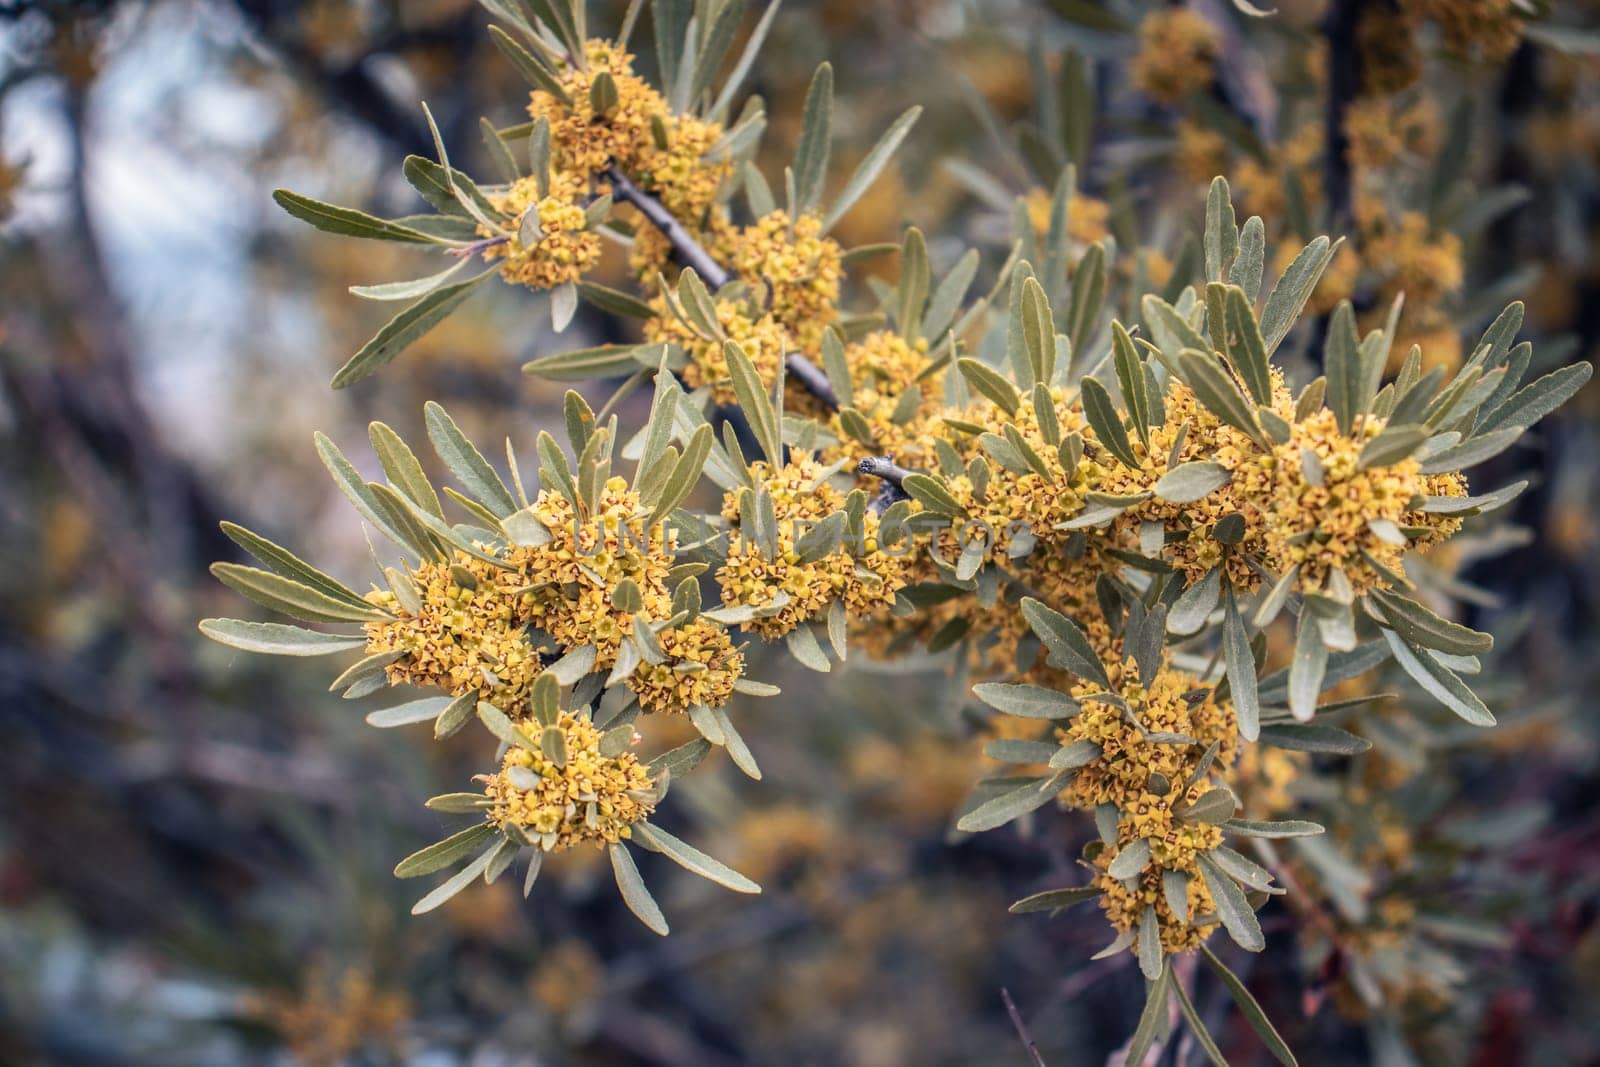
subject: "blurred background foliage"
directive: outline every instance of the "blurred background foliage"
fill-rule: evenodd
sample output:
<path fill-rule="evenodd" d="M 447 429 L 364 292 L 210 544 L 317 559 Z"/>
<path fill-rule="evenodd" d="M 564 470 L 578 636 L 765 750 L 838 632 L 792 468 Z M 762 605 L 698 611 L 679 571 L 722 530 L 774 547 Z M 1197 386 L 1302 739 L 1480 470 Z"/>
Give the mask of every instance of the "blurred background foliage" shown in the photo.
<path fill-rule="evenodd" d="M 560 386 L 521 375 L 522 361 L 555 349 L 542 308 L 509 287 L 455 315 L 382 376 L 338 394 L 321 383 L 377 326 L 345 286 L 406 273 L 389 246 L 338 241 L 293 223 L 270 203 L 276 185 L 388 215 L 415 209 L 397 161 L 431 149 L 417 101 L 427 99 L 450 145 L 478 146 L 477 117 L 516 122 L 526 90 L 483 33 L 484 14 L 467 0 L 0 2 L 0 602 L 0 1061 L 80 1063 L 1026 1063 L 999 991 L 1008 988 L 1048 1063 L 1103 1063 L 1130 1030 L 1144 998 L 1130 955 L 1084 963 L 1105 935 L 1098 913 L 1009 918 L 1008 901 L 1061 882 L 1090 827 L 1054 818 L 1027 834 L 952 835 L 951 816 L 984 764 L 983 733 L 939 665 L 804 676 L 776 654 L 754 672 L 790 690 L 740 719 L 767 775 L 757 790 L 723 761 L 679 785 L 698 836 L 767 891 L 732 903 L 695 878 L 659 878 L 675 935 L 657 940 L 624 912 L 598 854 L 560 856 L 528 904 L 508 882 L 468 891 L 439 913 L 414 921 L 392 863 L 446 827 L 413 798 L 464 787 L 469 747 L 382 736 L 292 662 L 265 662 L 201 641 L 193 621 L 237 607 L 204 568 L 235 553 L 215 525 L 226 514 L 348 575 L 362 567 L 364 539 L 307 445 L 319 428 L 357 458 L 368 419 L 417 434 L 424 399 L 444 402 L 472 435 L 511 431 L 520 443 L 559 421 Z M 774 161 L 787 160 L 811 69 L 830 58 L 840 75 L 835 174 L 845 175 L 887 122 L 913 102 L 927 111 L 893 168 L 840 226 L 844 245 L 895 240 L 903 222 L 996 250 L 1069 159 L 1077 168 L 1080 239 L 1116 233 L 1132 267 L 1156 277 L 1182 254 L 1213 172 L 1229 174 L 1241 204 L 1305 238 L 1336 220 L 1354 238 L 1318 294 L 1324 312 L 1345 295 L 1376 317 L 1404 287 L 1411 340 L 1448 363 L 1509 298 L 1523 298 L 1541 366 L 1596 356 L 1600 338 L 1600 5 L 1283 0 L 1273 19 L 1251 21 L 1220 0 L 1190 2 L 1199 30 L 1159 4 L 981 0 L 789 1 L 750 83 L 767 101 Z M 1250 984 L 1306 1063 L 1594 1063 L 1600 974 L 1600 731 L 1595 724 L 1600 394 L 1589 388 L 1494 473 L 1534 472 L 1511 535 L 1465 544 L 1454 564 L 1477 621 L 1502 639 L 1483 682 L 1502 727 L 1467 737 L 1375 711 L 1362 718 L 1374 752 L 1343 763 L 1341 844 L 1368 866 L 1348 877 L 1308 856 L 1298 936 L 1281 903 L 1263 914 L 1278 948 L 1255 963 Z M 1404 913 L 1434 898 L 1481 921 L 1420 932 Z M 1350 976 L 1352 959 L 1383 984 L 1391 1009 L 1376 1015 Z M 1235 1015 L 1218 1036 L 1237 1063 L 1260 1053 Z M 630 339 L 597 314 L 560 346 Z M 624 4 L 591 4 L 591 24 L 615 27 Z"/>

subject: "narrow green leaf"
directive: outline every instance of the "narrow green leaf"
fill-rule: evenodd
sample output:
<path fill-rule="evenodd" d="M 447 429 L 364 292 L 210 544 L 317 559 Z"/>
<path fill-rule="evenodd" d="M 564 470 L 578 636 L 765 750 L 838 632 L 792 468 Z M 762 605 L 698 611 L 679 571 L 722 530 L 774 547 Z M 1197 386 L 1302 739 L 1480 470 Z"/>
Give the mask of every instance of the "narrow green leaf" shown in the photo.
<path fill-rule="evenodd" d="M 1021 599 L 1022 612 L 1031 629 L 1047 648 L 1051 665 L 1067 670 L 1085 680 L 1109 689 L 1110 681 L 1102 662 L 1078 624 L 1031 597 Z"/>
<path fill-rule="evenodd" d="M 1259 952 L 1265 948 L 1265 942 L 1256 915 L 1238 884 L 1205 853 L 1196 857 L 1202 876 L 1211 895 L 1219 918 L 1233 940 L 1248 951 Z"/>
<path fill-rule="evenodd" d="M 325 232 L 346 236 L 399 242 L 433 244 L 441 243 L 437 238 L 417 230 L 352 209 L 335 206 L 280 188 L 273 192 L 273 198 L 287 213 Z"/>
<path fill-rule="evenodd" d="M 499 519 L 504 519 L 519 509 L 511 493 L 494 469 L 462 432 L 443 407 L 430 400 L 425 406 L 425 418 L 429 438 L 438 456 L 467 490 Z"/>
<path fill-rule="evenodd" d="M 234 619 L 208 618 L 200 621 L 199 630 L 209 638 L 227 646 L 261 654 L 295 656 L 319 656 L 362 648 L 366 645 L 365 635 L 326 634 L 287 624 L 254 622 Z"/>
<path fill-rule="evenodd" d="M 435 289 L 397 315 L 357 351 L 332 379 L 332 388 L 342 389 L 362 380 L 391 361 L 413 342 L 451 314 L 470 293 L 473 287 L 492 271 L 466 281 Z"/>
<path fill-rule="evenodd" d="M 696 849 L 657 826 L 641 821 L 632 826 L 633 836 L 647 847 L 653 847 L 686 869 L 708 880 L 738 893 L 756 894 L 761 892 L 761 886 L 717 860 Z"/>

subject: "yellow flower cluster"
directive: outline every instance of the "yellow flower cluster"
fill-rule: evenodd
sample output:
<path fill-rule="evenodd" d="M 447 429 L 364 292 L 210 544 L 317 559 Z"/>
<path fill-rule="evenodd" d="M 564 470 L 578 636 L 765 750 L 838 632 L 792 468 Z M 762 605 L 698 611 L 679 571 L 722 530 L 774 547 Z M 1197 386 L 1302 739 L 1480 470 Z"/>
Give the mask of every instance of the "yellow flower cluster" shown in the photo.
<path fill-rule="evenodd" d="M 1401 0 L 1401 7 L 1409 15 L 1419 20 L 1430 20 L 1438 26 L 1445 50 L 1461 56 L 1495 61 L 1505 59 L 1515 50 L 1521 39 L 1523 20 L 1518 4 L 1512 0 Z"/>
<path fill-rule="evenodd" d="M 390 684 L 442 689 L 454 697 L 477 691 L 481 698 L 508 707 L 518 705 L 541 667 L 524 634 L 518 599 L 503 584 L 505 573 L 465 553 L 457 551 L 452 564 L 425 562 L 410 575 L 420 601 L 414 614 L 407 610 L 393 592 L 385 590 L 369 594 L 368 599 L 396 614 L 392 619 L 365 624 L 368 654 L 395 653 L 399 656 L 385 667 Z"/>
<path fill-rule="evenodd" d="M 736 402 L 723 340 L 736 341 L 751 361 L 764 382 L 769 386 L 776 381 L 786 353 L 794 346 L 787 332 L 771 313 L 764 312 L 745 298 L 716 300 L 716 312 L 724 337 L 707 337 L 669 308 L 664 294 L 659 294 L 650 301 L 656 315 L 644 323 L 643 334 L 646 342 L 676 344 L 686 352 L 690 361 L 681 374 L 683 382 L 691 389 L 710 387 L 713 401 L 719 405 L 731 405 Z"/>
<path fill-rule="evenodd" d="M 1081 194 L 1076 193 L 1068 200 L 1067 229 L 1070 238 L 1075 244 L 1085 245 L 1097 242 L 1109 235 L 1110 206 L 1105 200 Z M 1025 199 L 1025 206 L 1031 225 L 1037 236 L 1042 237 L 1048 233 L 1052 206 L 1052 196 L 1049 190 L 1036 188 L 1029 191 Z"/>
<path fill-rule="evenodd" d="M 745 661 L 726 630 L 703 618 L 698 618 L 680 627 L 663 630 L 658 636 L 665 658 L 663 663 L 642 665 L 626 680 L 645 712 L 682 713 L 695 706 L 714 708 L 724 705 L 733 695 L 735 682 L 743 675 Z"/>
<path fill-rule="evenodd" d="M 943 407 L 940 397 L 944 371 L 928 371 L 931 366 L 926 339 L 909 342 L 894 332 L 880 329 L 844 347 L 853 389 L 851 396 L 840 396 L 841 405 L 855 409 L 871 432 L 873 453 L 888 456 L 912 470 L 932 464 L 932 442 L 942 427 L 937 419 Z M 829 415 L 829 427 L 842 444 L 822 451 L 821 458 L 826 464 L 860 455 L 864 445 L 847 433 L 839 413 Z M 902 407 L 907 391 L 916 391 L 919 395 L 913 406 Z"/>
<path fill-rule="evenodd" d="M 540 197 L 538 179 L 526 176 L 512 185 L 505 195 L 492 200 L 494 206 L 514 220 L 507 242 L 489 247 L 484 254 L 487 261 L 501 261 L 500 275 L 508 282 L 546 290 L 568 282 L 575 282 L 598 263 L 602 249 L 599 235 L 588 228 L 584 208 L 580 202 L 588 187 L 570 174 L 552 173 L 547 196 Z M 528 211 L 535 212 L 538 221 L 533 242 L 522 244 L 523 221 Z"/>
<path fill-rule="evenodd" d="M 1354 439 L 1339 432 L 1333 412 L 1323 409 L 1293 427 L 1290 440 L 1275 450 L 1281 481 L 1273 496 L 1272 529 L 1265 543 L 1270 566 L 1280 571 L 1300 567 L 1299 589 L 1322 592 L 1332 571 L 1342 570 L 1357 594 L 1383 583 L 1382 573 L 1373 565 L 1397 572 L 1406 546 L 1384 532 L 1410 522 L 1410 501 L 1424 489 L 1417 460 L 1409 458 L 1390 466 L 1360 469 L 1358 461 L 1362 446 L 1382 430 L 1383 420 L 1367 419 Z"/>
<path fill-rule="evenodd" d="M 722 513 L 735 530 L 727 559 L 716 573 L 724 604 L 765 608 L 785 593 L 789 600 L 775 613 L 755 619 L 745 627 L 769 640 L 780 638 L 826 611 L 837 599 L 852 616 L 868 615 L 888 606 L 905 582 L 905 560 L 882 551 L 878 543 L 879 518 L 870 511 L 864 516 L 859 544 L 846 534 L 838 548 L 816 560 L 802 560 L 796 545 L 811 527 L 844 508 L 845 497 L 827 481 L 831 470 L 813 457 L 791 456 L 787 464 L 774 470 L 763 461 L 750 464 L 753 477 L 772 499 L 777 529 L 776 553 L 765 552 L 756 533 L 739 526 L 739 502 L 748 489 L 726 495 Z"/>
<path fill-rule="evenodd" d="M 561 739 L 536 751 L 514 744 L 505 754 L 500 772 L 486 777 L 485 793 L 493 802 L 487 813 L 488 820 L 501 829 L 520 827 L 545 853 L 558 852 L 584 842 L 603 845 L 631 837 L 631 826 L 653 812 L 652 781 L 647 768 L 629 751 L 609 756 L 602 754 L 602 733 L 586 718 L 564 711 L 546 732 Z"/>
<path fill-rule="evenodd" d="M 611 477 L 602 488 L 592 512 L 581 516 L 564 495 L 545 489 L 531 505 L 532 514 L 552 533 L 552 540 L 544 545 L 513 548 L 509 557 L 530 589 L 525 617 L 567 649 L 591 644 L 597 649 L 596 669 L 614 666 L 623 638 L 632 635 L 635 617 L 647 622 L 669 619 L 672 599 L 666 585 L 667 573 L 674 564 L 675 534 L 663 525 L 645 528 L 649 511 L 622 477 Z M 638 612 L 626 610 L 615 602 L 617 588 L 627 580 L 638 588 L 642 605 Z"/>
<path fill-rule="evenodd" d="M 515 239 L 488 252 L 491 258 L 506 258 L 506 279 L 545 289 L 574 278 L 594 266 L 599 254 L 599 236 L 584 230 L 578 195 L 610 190 L 603 172 L 615 165 L 681 219 L 692 222 L 706 214 L 733 164 L 726 154 L 710 158 L 724 131 L 720 125 L 694 116 L 674 114 L 663 95 L 633 71 L 633 56 L 614 43 L 598 39 L 587 42 L 583 64 L 567 63 L 555 75 L 567 99 L 541 89 L 532 91 L 527 111 L 532 121 L 547 120 L 551 131 L 551 196 L 539 199 L 531 178 L 516 183 L 500 208 L 518 219 L 535 201 L 544 238 L 524 250 Z M 645 224 L 635 258 L 641 275 L 648 281 L 665 265 L 670 253 L 664 238 Z M 603 103 L 608 92 L 594 93 L 597 80 L 608 78 L 615 99 L 600 113 L 595 108 L 597 95 Z"/>
<path fill-rule="evenodd" d="M 1101 904 L 1115 930 L 1128 931 L 1143 921 L 1146 906 L 1155 908 L 1164 950 L 1176 954 L 1198 947 L 1215 919 L 1199 923 L 1213 908 L 1195 857 L 1223 843 L 1222 829 L 1215 824 L 1181 819 L 1183 805 L 1192 805 L 1213 788 L 1210 778 L 1226 775 L 1236 755 L 1236 725 L 1231 706 L 1183 672 L 1163 666 L 1147 687 L 1139 683 L 1137 669 L 1130 660 L 1109 665 L 1110 694 L 1094 684 L 1079 684 L 1071 690 L 1083 710 L 1057 731 L 1063 745 L 1087 740 L 1101 747 L 1101 755 L 1080 769 L 1062 796 L 1071 806 L 1085 808 L 1112 803 L 1119 810 L 1118 842 L 1097 856 L 1095 884 L 1102 889 Z M 1119 852 L 1141 838 L 1149 843 L 1150 861 L 1142 873 L 1126 881 L 1112 877 L 1107 869 Z M 1188 877 L 1188 916 L 1174 915 L 1163 888 L 1163 873 L 1176 870 Z M 1220 746 L 1209 770 L 1190 785 L 1203 753 L 1214 741 Z M 1193 740 L 1151 739 L 1156 734 Z"/>
<path fill-rule="evenodd" d="M 803 352 L 817 352 L 825 328 L 837 321 L 842 271 L 842 251 L 837 242 L 824 234 L 822 217 L 809 213 L 792 220 L 781 208 L 736 231 L 723 256 L 736 275 L 758 290 L 764 287 L 770 294 L 767 305 L 780 324 L 790 332 Z"/>
<path fill-rule="evenodd" d="M 1140 48 L 1132 67 L 1133 82 L 1145 94 L 1162 103 L 1175 105 L 1192 93 L 1208 88 L 1213 83 L 1221 39 L 1216 29 L 1203 17 L 1186 7 L 1163 7 L 1146 16 L 1140 26 Z"/>

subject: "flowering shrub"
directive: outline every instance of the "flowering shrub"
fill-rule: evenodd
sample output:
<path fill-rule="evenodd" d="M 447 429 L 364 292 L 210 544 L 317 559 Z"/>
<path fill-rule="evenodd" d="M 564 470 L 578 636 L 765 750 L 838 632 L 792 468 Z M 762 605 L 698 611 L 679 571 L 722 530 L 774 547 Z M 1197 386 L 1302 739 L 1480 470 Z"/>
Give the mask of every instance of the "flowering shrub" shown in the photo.
<path fill-rule="evenodd" d="M 495 42 L 532 84 L 526 124 L 485 131 L 506 181 L 480 184 L 449 162 L 408 158 L 403 173 L 438 213 L 391 222 L 280 190 L 287 211 L 329 233 L 439 247 L 459 262 L 428 278 L 357 289 L 372 299 L 413 301 L 335 375 L 338 388 L 375 373 L 491 276 L 547 293 L 554 327 L 565 329 L 581 304 L 639 320 L 638 341 L 541 356 L 526 370 L 556 380 L 626 379 L 598 413 L 578 391 L 565 395 L 564 441 L 540 431 L 531 468 L 508 442 L 504 477 L 436 403 L 426 408 L 427 437 L 460 488 L 438 492 L 401 436 L 377 422 L 370 437 L 387 481 L 370 482 L 324 437 L 316 445 L 341 492 L 399 554 L 363 594 L 244 528 L 225 528 L 265 569 L 218 563 L 213 573 L 242 594 L 303 622 L 358 625 L 351 633 L 219 618 L 200 624 L 211 638 L 252 651 L 293 655 L 364 653 L 334 684 L 353 697 L 400 685 L 440 691 L 372 713 L 378 727 L 430 722 L 441 739 L 476 723 L 488 731 L 480 790 L 434 796 L 428 806 L 475 822 L 399 863 L 401 878 L 460 868 L 416 904 L 419 914 L 525 857 L 529 892 L 545 855 L 584 845 L 607 850 L 624 901 L 651 930 L 669 929 L 631 857 L 636 844 L 740 893 L 757 884 L 655 824 L 672 784 L 718 747 L 752 779 L 761 772 L 731 713 L 733 695 L 776 696 L 776 687 L 745 675 L 760 644 L 779 642 L 803 666 L 826 672 L 853 647 L 878 659 L 938 653 L 983 706 L 1023 724 L 986 749 L 1016 771 L 977 783 L 955 827 L 989 832 L 1050 806 L 1089 811 L 1099 835 L 1082 853 L 1086 884 L 1030 895 L 1011 910 L 1047 911 L 1094 900 L 1148 982 L 1148 1003 L 1126 1058 L 1140 1063 L 1175 1003 L 1203 1047 L 1215 1053 L 1178 962 L 1204 955 L 1275 1056 L 1294 1058 L 1214 948 L 1219 930 L 1249 952 L 1267 945 L 1256 911 L 1289 882 L 1273 842 L 1325 834 L 1322 824 L 1284 816 L 1288 784 L 1320 769 L 1301 754 L 1346 755 L 1368 747 L 1350 720 L 1369 700 L 1337 688 L 1391 661 L 1427 700 L 1482 728 L 1495 719 L 1468 683 L 1494 639 L 1453 620 L 1427 554 L 1526 488 L 1470 485 L 1468 471 L 1502 452 L 1589 379 L 1587 363 L 1525 381 L 1532 357 L 1513 303 L 1461 354 L 1404 344 L 1403 299 L 1416 295 L 1427 317 L 1460 282 L 1459 249 L 1418 214 L 1393 217 L 1362 190 L 1352 205 L 1359 238 L 1288 241 L 1279 178 L 1252 161 L 1234 174 L 1255 214 L 1239 224 L 1228 180 L 1210 182 L 1198 254 L 1176 263 L 1118 249 L 1105 204 L 1077 195 L 1073 169 L 1019 197 L 1007 256 L 965 251 L 939 274 L 922 231 L 905 231 L 897 284 L 845 282 L 857 257 L 830 234 L 912 129 L 916 108 L 898 119 L 828 203 L 832 69 L 813 78 L 781 207 L 753 159 L 767 121 L 759 99 L 732 109 L 767 22 L 717 87 L 735 32 L 721 17 L 657 25 L 660 87 L 639 76 L 627 40 L 590 37 L 582 3 L 492 7 Z M 1133 79 L 1152 98 L 1176 107 L 1212 83 L 1221 37 L 1195 12 L 1169 8 L 1145 21 Z M 1404 19 L 1437 21 L 1448 42 L 1499 54 L 1507 24 L 1489 9 L 1402 3 Z M 1405 149 L 1388 112 L 1352 110 L 1349 133 L 1367 164 L 1384 165 Z M 650 757 L 653 715 L 684 716 L 699 738 Z M 1184 130 L 1179 150 L 1207 170 L 1228 162 L 1204 130 Z M 653 385 L 647 420 L 627 430 L 613 410 L 626 390 Z M 596 281 L 608 244 L 627 245 L 628 291 Z M 1355 266 L 1378 272 L 1381 307 L 1354 305 Z M 1296 378 L 1286 352 L 1303 347 L 1319 372 Z"/>

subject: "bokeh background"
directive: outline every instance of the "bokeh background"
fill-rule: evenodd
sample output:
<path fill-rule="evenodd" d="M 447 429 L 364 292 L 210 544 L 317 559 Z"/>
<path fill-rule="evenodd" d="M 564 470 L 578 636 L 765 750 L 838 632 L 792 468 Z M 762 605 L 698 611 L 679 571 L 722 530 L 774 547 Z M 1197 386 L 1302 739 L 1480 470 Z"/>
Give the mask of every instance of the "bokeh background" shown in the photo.
<path fill-rule="evenodd" d="M 366 541 L 309 447 L 314 428 L 360 458 L 371 418 L 419 438 L 423 401 L 441 400 L 475 437 L 526 442 L 559 420 L 560 388 L 519 372 L 531 355 L 618 338 L 618 323 L 590 316 L 558 342 L 536 297 L 507 289 L 471 303 L 383 374 L 346 393 L 324 383 L 383 317 L 345 287 L 417 275 L 416 252 L 311 232 L 280 213 L 268 195 L 278 185 L 385 214 L 415 210 L 397 162 L 431 150 L 418 103 L 426 99 L 461 156 L 478 151 L 477 117 L 517 122 L 525 88 L 483 35 L 488 16 L 466 0 L 0 1 L 0 1063 L 947 1064 L 1028 1062 L 999 992 L 1008 989 L 1050 1064 L 1102 1063 L 1130 1032 L 1144 995 L 1130 958 L 1088 962 L 1108 936 L 1093 908 L 1054 919 L 1006 915 L 1011 900 L 1071 880 L 1071 860 L 1089 829 L 1058 818 L 1027 834 L 951 835 L 950 817 L 985 764 L 981 734 L 937 661 L 808 675 L 769 655 L 751 673 L 785 682 L 786 696 L 739 709 L 766 776 L 758 786 L 714 762 L 673 791 L 698 840 L 767 887 L 740 899 L 644 857 L 675 933 L 657 940 L 622 909 L 601 854 L 560 856 L 526 904 L 509 878 L 418 920 L 406 915 L 417 888 L 390 878 L 393 862 L 448 828 L 419 798 L 465 786 L 480 745 L 371 730 L 316 664 L 251 658 L 200 639 L 197 618 L 249 612 L 205 572 L 237 551 L 216 529 L 228 517 L 289 545 L 350 581 L 366 573 Z M 1378 1020 L 1342 988 L 1338 957 L 1304 952 L 1281 905 L 1264 914 L 1274 947 L 1250 981 L 1305 1063 L 1584 1064 L 1600 1057 L 1600 729 L 1595 712 L 1600 395 L 1592 387 L 1497 467 L 1535 478 L 1505 529 L 1472 543 L 1458 563 L 1468 611 L 1499 633 L 1503 652 L 1484 681 L 1503 727 L 1430 745 L 1426 765 L 1394 738 L 1372 790 L 1410 790 L 1364 893 L 1445 896 L 1482 920 L 1395 984 L 1396 1011 Z M 1342 1 L 1285 0 L 1273 25 L 1250 24 L 1224 3 L 1189 5 L 1228 31 L 1220 84 L 1208 108 L 1168 109 L 1129 88 L 1140 17 L 1157 5 L 940 0 L 786 2 L 750 85 L 769 101 L 771 164 L 788 160 L 810 71 L 825 57 L 839 70 L 840 176 L 904 106 L 927 107 L 900 160 L 841 227 L 846 245 L 895 239 L 904 221 L 924 226 L 942 263 L 959 240 L 997 248 L 1010 200 L 1041 186 L 1039 133 L 1059 122 L 1062 50 L 1081 50 L 1096 122 L 1078 185 L 1171 259 L 1197 224 L 1208 168 L 1231 168 L 1238 188 L 1270 191 L 1285 169 L 1335 181 L 1302 136 L 1329 68 L 1319 26 Z M 1525 298 L 1540 367 L 1597 355 L 1600 327 L 1600 6 L 1584 1 L 1548 12 L 1568 32 L 1525 35 L 1502 57 L 1425 55 L 1432 130 L 1402 149 L 1425 162 L 1456 152 L 1460 282 L 1439 297 L 1436 344 L 1469 342 L 1509 297 Z M 1213 987 L 1199 1004 L 1238 1063 L 1260 1053 Z M 614 28 L 624 4 L 593 3 L 591 25 Z"/>

